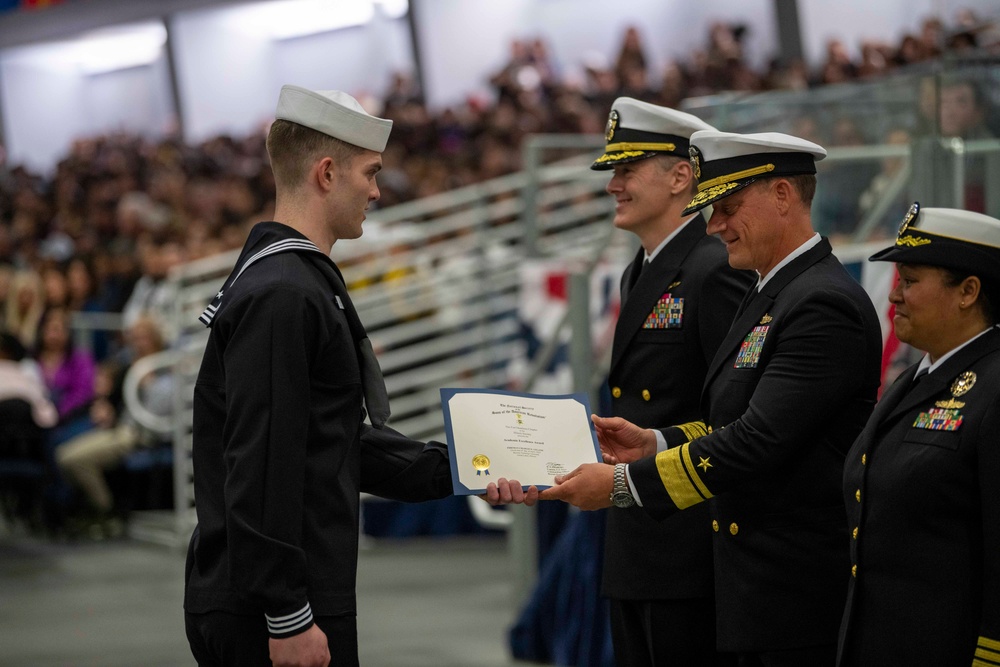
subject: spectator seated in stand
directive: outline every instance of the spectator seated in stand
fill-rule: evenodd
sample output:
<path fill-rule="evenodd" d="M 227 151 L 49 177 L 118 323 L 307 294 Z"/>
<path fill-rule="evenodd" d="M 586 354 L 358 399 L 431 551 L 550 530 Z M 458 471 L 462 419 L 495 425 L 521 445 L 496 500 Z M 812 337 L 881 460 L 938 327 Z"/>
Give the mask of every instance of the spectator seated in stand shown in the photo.
<path fill-rule="evenodd" d="M 44 446 L 46 430 L 55 425 L 58 417 L 55 407 L 48 398 L 46 389 L 33 365 L 25 362 L 26 352 L 17 337 L 4 330 L 0 335 L 0 446 L 0 508 L 8 518 L 24 519 L 34 526 L 38 525 L 38 512 L 41 508 L 42 489 L 47 477 Z"/>
<path fill-rule="evenodd" d="M 41 276 L 35 270 L 23 269 L 13 273 L 4 310 L 5 328 L 15 335 L 24 347 L 29 347 L 34 345 L 38 333 L 39 325 L 44 309 L 44 296 Z"/>
<path fill-rule="evenodd" d="M 163 316 L 167 311 L 174 297 L 171 285 L 167 280 L 170 269 L 182 263 L 185 259 L 183 248 L 176 242 L 154 242 L 140 245 L 143 274 L 136 283 L 131 294 L 122 311 L 124 328 L 129 329 L 143 316 Z"/>
<path fill-rule="evenodd" d="M 872 209 L 881 204 L 887 192 L 890 192 L 906 166 L 906 157 L 888 157 L 881 160 L 879 172 L 873 177 L 858 199 L 859 218 L 864 219 Z M 892 203 L 871 230 L 865 241 L 879 240 L 894 238 L 898 230 L 899 224 L 913 199 L 905 187 L 895 193 Z M 884 145 L 909 145 L 912 136 L 906 129 L 897 127 L 888 131 L 881 140 Z"/>
<path fill-rule="evenodd" d="M 120 400 L 120 386 L 125 374 L 115 362 L 108 362 L 102 366 L 95 382 L 96 398 L 89 411 L 93 428 L 64 443 L 57 451 L 56 458 L 60 471 L 73 487 L 83 494 L 86 507 L 81 513 L 83 526 L 92 537 L 112 537 L 121 534 L 124 516 L 133 499 L 115 499 L 105 477 L 106 472 L 124 463 L 127 457 L 142 448 L 153 448 L 166 442 L 163 434 L 143 426 Z M 163 335 L 154 319 L 140 316 L 126 333 L 127 346 L 124 351 L 133 363 L 165 349 Z M 151 413 L 165 417 L 172 412 L 174 382 L 168 371 L 146 374 L 139 382 L 139 399 Z"/>
<path fill-rule="evenodd" d="M 85 420 L 88 406 L 93 396 L 95 363 L 90 353 L 75 346 L 71 334 L 69 312 L 63 308 L 52 308 L 45 312 L 40 321 L 34 357 L 38 364 L 50 398 L 55 405 L 59 416 L 52 442 L 55 446 L 82 427 L 81 417 Z"/>

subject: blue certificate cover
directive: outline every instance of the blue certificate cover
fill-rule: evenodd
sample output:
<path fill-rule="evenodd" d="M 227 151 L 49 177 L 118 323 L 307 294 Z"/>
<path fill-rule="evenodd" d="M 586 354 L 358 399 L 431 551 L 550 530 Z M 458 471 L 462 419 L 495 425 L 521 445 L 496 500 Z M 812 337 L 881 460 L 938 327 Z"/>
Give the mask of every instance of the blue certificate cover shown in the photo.
<path fill-rule="evenodd" d="M 590 418 L 591 411 L 587 394 L 540 395 L 489 389 L 442 388 L 440 392 L 455 495 L 485 494 L 486 486 L 500 478 L 515 479 L 524 486 L 551 487 L 555 475 L 568 473 L 581 464 L 601 461 L 600 449 Z"/>

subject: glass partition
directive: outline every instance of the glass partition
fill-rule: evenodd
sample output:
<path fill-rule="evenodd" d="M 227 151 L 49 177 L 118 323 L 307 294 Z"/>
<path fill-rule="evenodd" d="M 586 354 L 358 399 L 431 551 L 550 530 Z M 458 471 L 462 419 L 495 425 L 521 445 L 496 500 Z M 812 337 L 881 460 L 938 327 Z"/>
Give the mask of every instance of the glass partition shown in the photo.
<path fill-rule="evenodd" d="M 818 185 L 812 209 L 815 228 L 836 243 L 861 242 L 892 237 L 909 204 L 918 200 L 925 206 L 954 207 L 1000 215 L 1000 56 L 946 60 L 868 82 L 863 81 L 799 91 L 714 95 L 686 100 L 682 107 L 723 130 L 743 133 L 772 131 L 787 133 L 816 142 L 828 149 L 829 157 L 819 164 Z"/>

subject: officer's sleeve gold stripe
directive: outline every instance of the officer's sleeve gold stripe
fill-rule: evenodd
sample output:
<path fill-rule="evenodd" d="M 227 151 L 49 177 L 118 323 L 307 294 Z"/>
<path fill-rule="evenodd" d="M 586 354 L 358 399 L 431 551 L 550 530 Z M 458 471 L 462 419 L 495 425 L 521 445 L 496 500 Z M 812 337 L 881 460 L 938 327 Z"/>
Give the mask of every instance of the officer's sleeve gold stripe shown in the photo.
<path fill-rule="evenodd" d="M 705 435 L 707 435 L 708 431 L 703 421 L 698 421 L 696 422 L 691 422 L 679 425 L 676 427 L 681 429 L 687 439 L 688 443 Z"/>
<path fill-rule="evenodd" d="M 685 471 L 681 459 L 681 450 L 685 450 L 689 446 L 685 444 L 680 447 L 675 447 L 656 454 L 656 464 L 661 481 L 674 504 L 681 510 L 699 503 L 704 500 Z"/>
<path fill-rule="evenodd" d="M 688 423 L 689 424 L 682 424 L 677 426 L 683 433 L 685 438 L 688 443 L 695 438 L 692 432 L 692 424 Z"/>
<path fill-rule="evenodd" d="M 984 646 L 981 642 L 978 649 L 978 650 L 983 652 L 985 655 L 979 656 L 995 660 L 1000 660 L 1000 652 L 996 648 L 992 648 L 988 646 Z"/>
<path fill-rule="evenodd" d="M 1000 653 L 983 648 L 978 648 L 975 652 L 975 656 L 989 661 L 989 664 L 994 665 L 1000 665 Z"/>
<path fill-rule="evenodd" d="M 981 647 L 997 651 L 1000 651 L 1000 641 L 992 639 L 982 636 L 978 637 L 978 645 Z"/>
<path fill-rule="evenodd" d="M 999 663 L 989 662 L 976 658 L 974 658 L 972 662 L 972 667 L 995 667 Z"/>
<path fill-rule="evenodd" d="M 702 497 L 706 499 L 713 497 L 713 495 L 701 479 L 691 458 L 689 450 L 689 444 L 685 444 L 680 448 L 682 451 L 682 459 L 684 463 L 686 471 Z"/>

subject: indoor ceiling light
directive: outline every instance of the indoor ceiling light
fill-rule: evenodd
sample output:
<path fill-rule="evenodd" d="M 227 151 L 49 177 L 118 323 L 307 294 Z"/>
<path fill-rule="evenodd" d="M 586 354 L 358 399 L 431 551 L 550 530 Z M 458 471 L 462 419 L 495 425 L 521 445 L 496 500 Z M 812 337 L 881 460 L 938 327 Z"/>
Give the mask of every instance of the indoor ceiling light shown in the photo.
<path fill-rule="evenodd" d="M 167 37 L 166 29 L 160 21 L 109 28 L 87 33 L 73 39 L 13 49 L 5 55 L 13 60 L 56 71 L 81 73 L 86 75 L 97 74 L 150 64 L 161 57 Z"/>
<path fill-rule="evenodd" d="M 378 5 L 381 9 L 383 15 L 390 19 L 397 19 L 401 18 L 407 14 L 409 7 L 409 0 L 373 0 L 374 4 Z"/>
<path fill-rule="evenodd" d="M 81 71 L 86 74 L 94 74 L 150 64 L 161 56 L 167 39 L 167 31 L 162 23 L 157 22 L 127 27 L 107 29 L 86 35 L 79 40 L 76 46 L 79 50 L 77 58 Z"/>
<path fill-rule="evenodd" d="M 373 0 L 277 0 L 240 7 L 237 20 L 245 27 L 249 27 L 274 39 L 288 39 L 366 24 L 371 20 L 374 14 Z"/>

